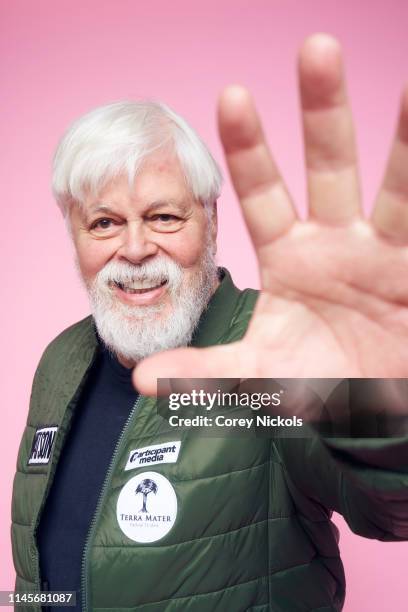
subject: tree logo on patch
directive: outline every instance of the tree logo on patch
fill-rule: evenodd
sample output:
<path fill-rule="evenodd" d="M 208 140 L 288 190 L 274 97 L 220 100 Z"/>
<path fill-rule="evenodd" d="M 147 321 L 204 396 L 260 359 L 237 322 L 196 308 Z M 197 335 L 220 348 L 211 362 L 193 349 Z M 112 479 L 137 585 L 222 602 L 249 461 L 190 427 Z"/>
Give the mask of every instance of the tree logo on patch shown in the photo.
<path fill-rule="evenodd" d="M 143 493 L 143 507 L 139 512 L 147 513 L 146 504 L 148 494 L 152 493 L 156 494 L 158 489 L 157 484 L 153 480 L 149 479 L 145 479 L 136 487 L 136 494 Z"/>
<path fill-rule="evenodd" d="M 116 509 L 117 521 L 120 528 L 127 537 L 136 542 L 143 543 L 154 542 L 164 537 L 172 528 L 177 518 L 177 498 L 173 487 L 169 480 L 157 472 L 145 472 L 131 478 L 123 487 L 119 495 Z"/>

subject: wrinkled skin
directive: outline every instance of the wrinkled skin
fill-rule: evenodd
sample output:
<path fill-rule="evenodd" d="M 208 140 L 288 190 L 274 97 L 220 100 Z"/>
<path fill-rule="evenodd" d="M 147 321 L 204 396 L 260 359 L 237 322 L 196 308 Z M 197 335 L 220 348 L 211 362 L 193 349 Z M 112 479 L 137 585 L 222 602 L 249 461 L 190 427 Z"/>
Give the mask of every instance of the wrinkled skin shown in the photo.
<path fill-rule="evenodd" d="M 245 89 L 235 86 L 225 88 L 219 102 L 219 128 L 229 170 L 258 259 L 262 291 L 245 337 L 239 343 L 203 349 L 186 348 L 164 352 L 144 360 L 135 369 L 134 382 L 143 394 L 155 395 L 157 377 L 238 377 L 245 378 L 268 377 L 407 377 L 408 368 L 408 88 L 403 92 L 397 128 L 383 180 L 370 218 L 365 218 L 362 211 L 352 119 L 346 92 L 340 45 L 328 35 L 314 35 L 304 42 L 299 55 L 299 78 L 309 202 L 309 215 L 307 221 L 301 221 L 264 139 L 260 122 L 250 95 Z"/>

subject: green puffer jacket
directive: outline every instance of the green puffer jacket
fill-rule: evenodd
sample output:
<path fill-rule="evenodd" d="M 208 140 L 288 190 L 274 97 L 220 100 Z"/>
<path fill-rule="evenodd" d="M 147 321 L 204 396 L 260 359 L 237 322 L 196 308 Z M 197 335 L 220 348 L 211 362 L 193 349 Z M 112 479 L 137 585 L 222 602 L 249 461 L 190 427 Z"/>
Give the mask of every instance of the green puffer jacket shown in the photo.
<path fill-rule="evenodd" d="M 154 399 L 141 397 L 127 424 L 112 459 L 88 537 L 83 562 L 83 609 L 96 611 L 193 612 L 328 612 L 342 610 L 345 594 L 345 579 L 337 545 L 339 533 L 330 520 L 332 509 L 342 513 L 353 531 L 364 536 L 384 540 L 408 539 L 408 443 L 406 439 L 376 440 L 304 438 L 300 439 L 218 438 L 199 437 L 187 432 L 178 435 L 156 412 Z M 12 538 L 17 591 L 34 591 L 40 588 L 39 562 L 35 534 L 76 404 L 95 355 L 97 344 L 90 316 L 63 332 L 46 350 L 35 375 L 27 424 L 20 447 L 12 503 Z M 227 272 L 201 321 L 193 343 L 200 347 L 238 340 L 244 334 L 257 297 L 255 290 L 238 291 Z M 133 510 L 147 521 L 147 513 L 141 512 L 142 494 L 136 494 L 147 477 L 159 484 L 157 495 L 146 493 L 143 501 L 161 515 L 150 530 L 144 526 L 136 538 L 126 536 L 126 509 L 132 510 L 123 495 L 120 510 L 117 501 L 127 482 L 135 500 Z M 177 460 L 145 464 L 125 469 L 134 450 L 174 442 L 181 439 Z M 48 463 L 33 463 L 33 443 L 36 430 L 58 426 Z M 151 532 L 154 528 L 165 535 L 152 542 Z M 40 610 L 32 605 L 18 610 Z"/>

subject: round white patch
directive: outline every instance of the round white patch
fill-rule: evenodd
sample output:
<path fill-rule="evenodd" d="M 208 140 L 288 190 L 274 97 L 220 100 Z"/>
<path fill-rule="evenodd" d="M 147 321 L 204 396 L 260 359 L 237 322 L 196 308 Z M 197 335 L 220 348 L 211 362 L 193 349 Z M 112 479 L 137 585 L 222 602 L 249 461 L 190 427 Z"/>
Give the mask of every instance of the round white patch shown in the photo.
<path fill-rule="evenodd" d="M 171 529 L 176 519 L 177 513 L 177 498 L 173 487 L 167 478 L 156 472 L 143 472 L 130 479 L 123 487 L 118 498 L 116 511 L 118 524 L 125 535 L 135 542 L 144 543 L 154 542 L 165 536 Z"/>

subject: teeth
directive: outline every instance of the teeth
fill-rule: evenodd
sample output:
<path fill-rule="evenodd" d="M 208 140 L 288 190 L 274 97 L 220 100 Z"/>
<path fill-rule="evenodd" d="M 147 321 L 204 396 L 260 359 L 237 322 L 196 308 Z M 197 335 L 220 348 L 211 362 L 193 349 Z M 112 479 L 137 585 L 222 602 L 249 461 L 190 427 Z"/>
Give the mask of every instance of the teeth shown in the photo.
<path fill-rule="evenodd" d="M 155 289 L 165 284 L 166 280 L 162 281 L 158 283 L 152 284 L 152 281 L 144 280 L 140 281 L 133 281 L 125 284 L 117 282 L 115 284 L 121 289 L 127 293 L 144 293 L 153 289 Z"/>
<path fill-rule="evenodd" d="M 157 287 L 153 287 L 148 289 L 134 289 L 126 287 L 124 287 L 123 290 L 124 292 L 134 294 L 139 294 L 148 292 Z"/>

